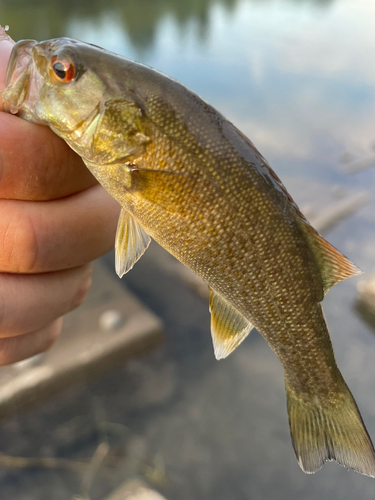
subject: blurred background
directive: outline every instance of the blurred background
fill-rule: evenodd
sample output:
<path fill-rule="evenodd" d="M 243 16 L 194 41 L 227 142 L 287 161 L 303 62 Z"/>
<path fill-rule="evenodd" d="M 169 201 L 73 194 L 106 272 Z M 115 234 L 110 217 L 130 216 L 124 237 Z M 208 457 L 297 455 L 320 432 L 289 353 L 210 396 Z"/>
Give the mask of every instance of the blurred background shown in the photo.
<path fill-rule="evenodd" d="M 371 305 L 371 273 L 375 266 L 375 30 L 375 3 L 369 0 L 152 0 L 0 0 L 0 24 L 9 26 L 12 39 L 44 39 L 67 36 L 90 42 L 158 69 L 179 80 L 217 108 L 255 143 L 285 184 L 297 203 L 328 240 L 356 263 L 366 274 L 339 284 L 323 300 L 339 366 L 358 403 L 370 434 L 375 440 L 375 343 Z M 0 423 L 0 499 L 24 500 L 108 499 L 123 482 L 137 478 L 169 500 L 226 500 L 333 499 L 374 499 L 375 481 L 331 463 L 314 476 L 304 475 L 297 464 L 290 441 L 282 369 L 264 340 L 254 331 L 231 357 L 219 363 L 214 359 L 209 330 L 208 302 L 200 285 L 154 243 L 135 267 L 120 283 L 114 276 L 114 261 L 112 253 L 100 260 L 111 276 L 97 280 L 97 286 L 115 287 L 118 301 L 124 285 L 156 319 L 151 329 L 155 333 L 162 321 L 165 341 L 142 355 L 126 356 L 126 361 L 89 375 L 74 384 L 71 380 L 50 391 L 49 398 L 32 393 L 33 406 L 26 407 L 15 389 L 12 406 Z M 41 358 L 33 364 L 0 369 L 0 386 L 21 377 L 26 386 L 45 362 Z M 89 321 L 80 320 L 79 330 L 90 334 Z M 98 301 L 110 296 L 102 293 L 92 299 Z M 69 338 L 69 319 L 65 331 Z"/>

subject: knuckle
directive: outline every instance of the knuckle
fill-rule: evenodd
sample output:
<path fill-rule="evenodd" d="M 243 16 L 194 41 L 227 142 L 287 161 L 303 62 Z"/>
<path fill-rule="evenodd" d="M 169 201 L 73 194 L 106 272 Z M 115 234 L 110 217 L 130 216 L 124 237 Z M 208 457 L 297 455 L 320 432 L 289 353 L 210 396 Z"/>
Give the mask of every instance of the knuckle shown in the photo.
<path fill-rule="evenodd" d="M 63 319 L 59 318 L 52 323 L 47 329 L 44 335 L 41 343 L 38 350 L 35 354 L 43 352 L 51 348 L 58 338 L 60 334 L 62 329 Z"/>
<path fill-rule="evenodd" d="M 14 344 L 14 342 L 12 338 L 6 338 L 4 339 L 0 339 L 0 366 L 4 366 L 16 362 L 17 360 L 14 355 L 14 351 L 12 348 L 12 344 Z"/>
<path fill-rule="evenodd" d="M 0 273 L 0 339 L 13 337 L 25 333 L 25 330 L 22 319 L 25 312 L 24 304 L 27 303 L 27 297 L 25 284 L 20 274 L 7 273 Z"/>
<path fill-rule="evenodd" d="M 23 355 L 20 348 L 23 340 L 22 337 L 7 337 L 0 339 L 0 366 L 4 366 L 7 365 L 12 364 L 28 357 L 28 355 Z"/>
<path fill-rule="evenodd" d="M 83 275 L 77 291 L 74 296 L 70 306 L 70 311 L 80 306 L 84 301 L 91 286 L 92 282 L 92 265 L 87 265 L 89 266 L 85 266 Z"/>
<path fill-rule="evenodd" d="M 35 272 L 38 258 L 38 243 L 36 227 L 36 222 L 30 214 L 23 216 L 13 212 L 8 219 L 4 221 L 1 229 L 3 233 L 3 242 L 1 251 L 2 257 L 1 259 L 3 270 L 8 272 L 29 273 Z"/>
<path fill-rule="evenodd" d="M 0 289 L 0 333 L 3 329 L 3 325 L 5 324 L 6 318 L 5 320 L 6 314 L 6 309 L 5 298 L 5 294 L 3 293 L 2 286 Z"/>
<path fill-rule="evenodd" d="M 62 326 L 62 318 L 60 318 L 41 330 L 34 332 L 12 337 L 0 338 L 0 366 L 8 365 L 39 354 L 49 349 L 55 342 L 61 332 Z"/>

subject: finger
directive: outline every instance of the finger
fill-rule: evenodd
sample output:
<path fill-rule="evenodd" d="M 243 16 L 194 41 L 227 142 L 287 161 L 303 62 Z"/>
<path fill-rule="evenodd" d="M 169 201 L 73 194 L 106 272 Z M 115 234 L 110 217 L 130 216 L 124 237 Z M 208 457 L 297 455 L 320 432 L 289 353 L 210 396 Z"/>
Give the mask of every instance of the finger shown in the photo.
<path fill-rule="evenodd" d="M 0 338 L 16 336 L 42 329 L 59 317 L 79 306 L 83 301 L 91 284 L 92 265 L 82 267 L 69 270 L 37 275 L 28 275 L 0 274 Z"/>
<path fill-rule="evenodd" d="M 46 202 L 24 202 L 9 200 L 0 200 L 0 271 L 16 273 L 36 273 L 54 271 L 80 266 L 97 258 L 113 248 L 117 224 L 120 208 L 118 204 L 99 184 L 92 188 L 63 199 Z"/>
<path fill-rule="evenodd" d="M 0 338 L 0 366 L 2 366 L 14 363 L 43 352 L 52 346 L 61 332 L 63 320 L 62 318 L 58 318 L 49 325 L 37 331 L 14 337 Z"/>
<path fill-rule="evenodd" d="M 1 27 L 0 29 L 0 109 L 2 109 L 2 100 L 1 93 L 4 88 L 7 65 L 14 42 L 6 33 Z"/>
<path fill-rule="evenodd" d="M 48 127 L 32 124 L 15 116 L 5 113 L 0 113 L 0 198 L 23 200 L 46 200 L 64 197 L 94 185 L 96 181 L 84 164 L 81 158 L 60 138 L 51 131 Z"/>

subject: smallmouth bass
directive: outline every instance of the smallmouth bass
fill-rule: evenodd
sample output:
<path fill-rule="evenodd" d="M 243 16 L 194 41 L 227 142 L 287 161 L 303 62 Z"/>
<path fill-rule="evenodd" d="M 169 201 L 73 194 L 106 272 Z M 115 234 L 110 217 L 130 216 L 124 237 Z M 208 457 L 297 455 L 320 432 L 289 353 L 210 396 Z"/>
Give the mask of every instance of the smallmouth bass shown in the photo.
<path fill-rule="evenodd" d="M 375 453 L 356 404 L 336 364 L 328 330 L 320 304 L 326 292 L 337 282 L 359 273 L 359 269 L 316 232 L 301 213 L 272 169 L 250 141 L 217 111 L 181 84 L 154 70 L 91 45 L 64 38 L 39 43 L 32 40 L 21 41 L 15 45 L 9 62 L 4 100 L 8 102 L 10 111 L 32 122 L 47 125 L 77 152 L 100 183 L 122 206 L 116 238 L 116 271 L 121 276 L 131 269 L 147 248 L 152 237 L 209 285 L 210 293 L 211 329 L 215 354 L 218 359 L 226 357 L 239 345 L 254 327 L 261 333 L 275 353 L 284 369 L 288 412 L 293 445 L 300 466 L 307 473 L 316 472 L 328 460 L 334 460 L 363 474 L 375 477 Z"/>

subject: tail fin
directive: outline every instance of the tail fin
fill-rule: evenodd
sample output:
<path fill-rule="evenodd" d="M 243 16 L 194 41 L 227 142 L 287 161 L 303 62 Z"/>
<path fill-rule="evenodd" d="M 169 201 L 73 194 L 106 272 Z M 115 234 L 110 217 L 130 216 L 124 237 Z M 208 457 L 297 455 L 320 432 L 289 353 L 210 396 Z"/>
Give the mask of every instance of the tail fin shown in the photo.
<path fill-rule="evenodd" d="M 365 427 L 355 401 L 344 382 L 341 391 L 334 400 L 327 401 L 316 398 L 310 401 L 300 398 L 286 383 L 287 403 L 292 443 L 300 466 L 305 473 L 314 473 L 320 469 L 326 461 L 334 460 L 345 467 L 351 468 L 360 473 L 375 478 L 375 452 L 370 438 Z"/>

